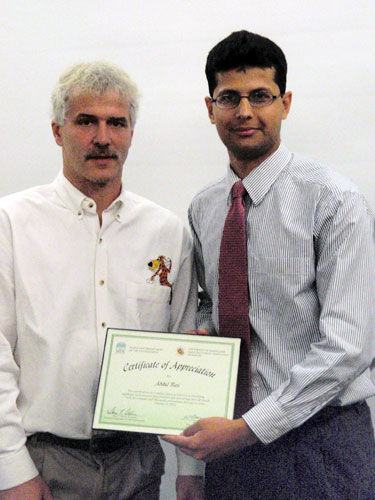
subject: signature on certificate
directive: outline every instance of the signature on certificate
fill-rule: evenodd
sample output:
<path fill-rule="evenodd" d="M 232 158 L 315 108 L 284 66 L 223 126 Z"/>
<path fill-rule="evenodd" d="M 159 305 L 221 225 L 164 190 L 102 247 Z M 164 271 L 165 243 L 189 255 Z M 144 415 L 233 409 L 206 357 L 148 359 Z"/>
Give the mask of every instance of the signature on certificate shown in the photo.
<path fill-rule="evenodd" d="M 106 410 L 106 413 L 109 415 L 122 417 L 127 416 L 137 416 L 137 415 L 131 408 L 127 407 L 123 408 L 119 408 L 115 406 L 111 408 Z"/>
<path fill-rule="evenodd" d="M 191 415 L 185 415 L 182 419 L 186 421 L 192 422 L 192 421 L 194 422 L 200 419 L 202 417 L 195 415 L 197 414 L 193 414 Z"/>

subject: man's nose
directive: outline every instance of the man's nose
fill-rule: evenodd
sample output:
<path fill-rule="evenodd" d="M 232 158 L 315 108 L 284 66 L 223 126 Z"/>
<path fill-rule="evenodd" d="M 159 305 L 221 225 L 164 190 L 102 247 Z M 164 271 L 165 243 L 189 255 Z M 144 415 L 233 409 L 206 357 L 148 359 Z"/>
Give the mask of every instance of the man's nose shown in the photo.
<path fill-rule="evenodd" d="M 107 123 L 103 122 L 99 122 L 97 127 L 95 136 L 94 139 L 94 143 L 102 145 L 106 145 L 110 144 L 111 140 L 109 127 L 108 127 Z"/>
<path fill-rule="evenodd" d="M 240 118 L 250 118 L 254 116 L 254 111 L 252 106 L 251 105 L 247 96 L 241 96 L 240 102 L 238 105 L 237 112 L 237 116 Z"/>

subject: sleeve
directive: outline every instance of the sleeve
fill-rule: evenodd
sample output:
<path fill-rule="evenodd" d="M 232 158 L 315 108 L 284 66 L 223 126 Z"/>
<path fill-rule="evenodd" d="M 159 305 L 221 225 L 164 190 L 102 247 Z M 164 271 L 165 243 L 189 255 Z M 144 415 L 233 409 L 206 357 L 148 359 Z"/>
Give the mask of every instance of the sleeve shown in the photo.
<path fill-rule="evenodd" d="M 319 341 L 312 343 L 304 359 L 290 369 L 289 377 L 284 384 L 242 416 L 251 429 L 263 443 L 269 443 L 294 428 L 300 425 L 330 402 L 338 403 L 342 392 L 371 365 L 374 355 L 375 312 L 374 308 L 375 286 L 375 266 L 374 219 L 364 199 L 355 192 L 345 194 L 340 202 L 332 201 L 327 204 L 315 235 L 316 263 L 316 282 L 311 286 L 315 286 L 320 306 L 319 326 L 320 336 Z"/>
<path fill-rule="evenodd" d="M 187 230 L 184 226 L 183 230 L 180 265 L 177 276 L 173 284 L 173 293 L 171 305 L 171 316 L 169 328 L 171 332 L 183 333 L 189 330 L 195 329 L 197 302 L 197 280 L 195 267 L 193 259 L 192 248 L 192 242 Z"/>
<path fill-rule="evenodd" d="M 193 209 L 191 205 L 188 212 L 188 218 L 194 245 L 194 260 L 197 272 L 198 282 L 201 289 L 199 293 L 199 302 L 196 321 L 198 329 L 206 329 L 213 335 L 217 334 L 212 318 L 212 301 L 207 289 L 205 281 L 205 270 L 201 243 L 194 225 L 193 216 Z"/>
<path fill-rule="evenodd" d="M 0 345 L 0 471 L 0 490 L 10 488 L 27 481 L 38 475 L 38 471 L 32 461 L 25 445 L 26 439 L 21 417 L 17 407 L 19 368 L 13 356 L 17 341 L 17 331 L 15 305 L 15 295 L 11 230 L 7 215 L 0 209 Z"/>
<path fill-rule="evenodd" d="M 182 259 L 178 274 L 173 286 L 173 296 L 171 306 L 171 316 L 170 331 L 183 333 L 184 332 L 195 329 L 196 314 L 197 308 L 197 280 L 193 256 L 192 242 L 187 230 L 183 227 Z M 178 475 L 188 475 L 203 476 L 204 472 L 204 463 L 200 460 L 198 460 L 183 453 L 176 447 L 177 467 Z"/>

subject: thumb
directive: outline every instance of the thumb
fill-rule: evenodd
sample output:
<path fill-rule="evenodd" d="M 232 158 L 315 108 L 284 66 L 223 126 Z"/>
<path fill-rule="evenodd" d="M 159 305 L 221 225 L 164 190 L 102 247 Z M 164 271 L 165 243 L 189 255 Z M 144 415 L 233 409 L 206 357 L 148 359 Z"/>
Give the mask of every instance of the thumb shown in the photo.
<path fill-rule="evenodd" d="M 201 426 L 199 421 L 195 422 L 195 423 L 188 427 L 183 431 L 183 435 L 188 437 L 192 436 L 197 433 L 201 430 Z"/>

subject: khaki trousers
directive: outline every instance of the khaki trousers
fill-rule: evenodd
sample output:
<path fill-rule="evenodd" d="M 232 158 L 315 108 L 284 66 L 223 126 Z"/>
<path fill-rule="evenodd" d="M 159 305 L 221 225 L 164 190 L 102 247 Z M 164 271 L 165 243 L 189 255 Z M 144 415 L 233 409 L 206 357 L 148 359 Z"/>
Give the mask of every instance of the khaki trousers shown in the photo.
<path fill-rule="evenodd" d="M 48 443 L 38 440 L 37 434 L 28 438 L 27 447 L 41 476 L 51 489 L 54 500 L 158 500 L 160 487 L 161 477 L 164 472 L 165 457 L 156 436 L 143 436 L 130 444 L 111 452 L 103 452 L 93 453 L 86 451 Z"/>

